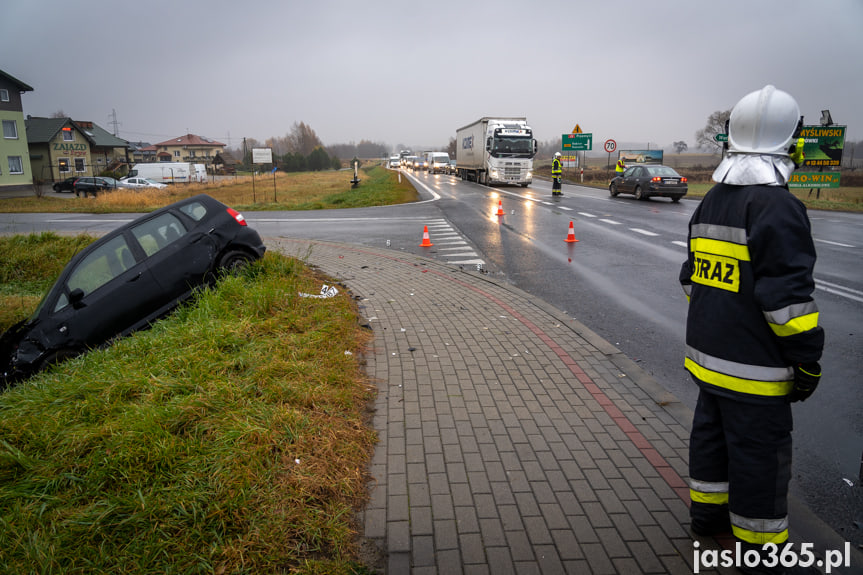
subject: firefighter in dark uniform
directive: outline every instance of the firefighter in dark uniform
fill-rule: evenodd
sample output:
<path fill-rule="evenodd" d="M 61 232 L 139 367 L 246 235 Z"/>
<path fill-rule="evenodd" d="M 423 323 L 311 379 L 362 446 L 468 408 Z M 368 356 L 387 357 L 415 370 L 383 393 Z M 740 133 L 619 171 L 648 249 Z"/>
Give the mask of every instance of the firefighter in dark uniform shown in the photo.
<path fill-rule="evenodd" d="M 700 536 L 731 532 L 746 550 L 755 549 L 763 553 L 766 542 L 781 545 L 788 539 L 787 494 L 791 471 L 792 402 L 806 400 L 816 388 L 821 376 L 820 361 L 825 335 L 818 323 L 818 310 L 813 299 L 816 254 L 805 206 L 788 191 L 787 182 L 799 159 L 800 147 L 790 146 L 801 119 L 796 101 L 787 93 L 767 86 L 740 99 L 731 112 L 728 131 L 729 150 L 712 176 L 716 183 L 693 214 L 689 226 L 689 256 L 682 266 L 680 280 L 689 301 L 685 366 L 700 388 L 690 439 L 691 531 Z M 783 573 L 781 566 L 776 571 L 760 566 L 744 573 Z"/>
<path fill-rule="evenodd" d="M 552 173 L 552 180 L 553 184 L 552 193 L 553 196 L 562 196 L 562 167 L 560 159 L 562 153 L 558 152 L 554 156 L 551 173 Z"/>

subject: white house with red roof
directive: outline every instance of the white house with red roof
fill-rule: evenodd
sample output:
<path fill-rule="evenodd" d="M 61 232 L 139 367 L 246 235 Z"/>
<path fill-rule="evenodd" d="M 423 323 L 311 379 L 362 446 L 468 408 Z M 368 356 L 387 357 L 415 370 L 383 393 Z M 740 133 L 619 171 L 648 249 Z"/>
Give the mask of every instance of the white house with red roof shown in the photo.
<path fill-rule="evenodd" d="M 192 134 L 188 134 L 155 144 L 143 150 L 150 152 L 149 157 L 155 158 L 154 162 L 185 162 L 211 164 L 216 155 L 224 152 L 225 144 L 208 138 Z"/>

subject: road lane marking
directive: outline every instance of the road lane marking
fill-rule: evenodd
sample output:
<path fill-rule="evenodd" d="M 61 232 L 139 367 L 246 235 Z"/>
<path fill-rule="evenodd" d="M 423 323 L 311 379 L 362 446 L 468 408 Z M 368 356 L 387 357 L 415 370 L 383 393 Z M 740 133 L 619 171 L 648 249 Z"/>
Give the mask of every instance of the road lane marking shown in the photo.
<path fill-rule="evenodd" d="M 433 234 L 432 240 L 438 248 L 434 252 L 447 264 L 460 265 L 485 265 L 484 260 L 478 258 L 478 254 L 469 245 L 461 233 L 454 229 L 446 219 L 438 220 L 429 221 L 426 227 L 430 230 L 430 236 Z M 451 260 L 447 258 L 471 258 L 469 259 L 463 259 Z M 453 246 L 451 247 L 441 247 L 443 246 Z"/>
<path fill-rule="evenodd" d="M 863 302 L 863 292 L 837 284 L 817 279 L 815 279 L 815 285 L 816 289 L 820 289 L 826 292 L 859 302 Z"/>
<path fill-rule="evenodd" d="M 629 228 L 631 231 L 647 236 L 655 237 L 659 235 L 659 234 L 649 231 L 637 228 Z"/>
<path fill-rule="evenodd" d="M 599 221 L 610 224 L 615 225 L 621 225 L 621 222 L 613 221 L 615 220 L 604 219 L 600 219 Z"/>
<path fill-rule="evenodd" d="M 484 265 L 484 260 L 480 259 L 469 259 L 471 260 L 453 261 L 448 261 L 445 263 L 456 265 Z"/>
<path fill-rule="evenodd" d="M 825 240 L 816 238 L 814 238 L 813 237 L 814 241 L 836 246 L 850 248 L 855 248 L 856 246 L 846 244 L 842 243 Z"/>

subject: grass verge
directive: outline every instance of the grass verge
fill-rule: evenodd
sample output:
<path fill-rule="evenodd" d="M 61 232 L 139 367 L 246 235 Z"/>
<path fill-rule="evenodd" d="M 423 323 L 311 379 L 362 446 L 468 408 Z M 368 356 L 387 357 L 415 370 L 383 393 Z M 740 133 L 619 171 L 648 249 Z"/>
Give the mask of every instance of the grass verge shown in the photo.
<path fill-rule="evenodd" d="M 41 197 L 11 198 L 0 200 L 0 212 L 12 213 L 49 212 L 109 213 L 148 212 L 190 196 L 205 192 L 218 200 L 237 209 L 248 210 L 302 210 L 348 208 L 387 205 L 416 201 L 420 196 L 406 177 L 399 181 L 397 173 L 377 165 L 361 170 L 361 182 L 357 188 L 351 188 L 352 171 L 335 171 L 271 174 L 222 180 L 214 183 L 172 185 L 163 190 L 148 190 L 140 191 L 121 189 L 99 195 L 95 198 L 76 198 L 73 194 L 66 197 Z"/>
<path fill-rule="evenodd" d="M 364 573 L 356 558 L 353 512 L 366 498 L 366 468 L 376 436 L 366 423 L 365 408 L 372 394 L 358 359 L 371 334 L 359 327 L 353 302 L 346 291 L 331 299 L 302 298 L 298 293 L 318 293 L 321 282 L 332 283 L 295 259 L 272 253 L 237 277 L 228 277 L 152 328 L 116 342 L 112 347 L 70 360 L 0 395 L 0 571 L 12 573 Z M 15 279 L 12 286 L 31 281 Z"/>
<path fill-rule="evenodd" d="M 73 255 L 92 242 L 95 238 L 87 236 L 62 236 L 52 233 L 44 233 L 30 235 L 0 236 L 0 317 L 0 333 L 32 312 L 38 303 Z"/>

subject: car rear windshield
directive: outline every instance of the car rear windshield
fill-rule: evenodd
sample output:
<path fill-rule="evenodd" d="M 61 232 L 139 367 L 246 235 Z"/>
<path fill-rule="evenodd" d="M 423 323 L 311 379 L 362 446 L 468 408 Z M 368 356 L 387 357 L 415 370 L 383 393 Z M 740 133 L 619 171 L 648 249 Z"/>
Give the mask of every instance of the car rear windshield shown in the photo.
<path fill-rule="evenodd" d="M 679 177 L 679 175 L 676 171 L 669 167 L 662 166 L 660 167 L 649 167 L 648 169 L 649 173 L 653 176 L 668 177 Z"/>
<path fill-rule="evenodd" d="M 205 217 L 207 213 L 207 209 L 202 203 L 198 202 L 193 202 L 180 207 L 181 211 L 196 221 L 199 221 Z"/>

